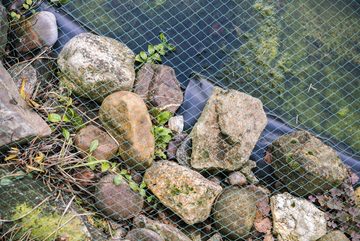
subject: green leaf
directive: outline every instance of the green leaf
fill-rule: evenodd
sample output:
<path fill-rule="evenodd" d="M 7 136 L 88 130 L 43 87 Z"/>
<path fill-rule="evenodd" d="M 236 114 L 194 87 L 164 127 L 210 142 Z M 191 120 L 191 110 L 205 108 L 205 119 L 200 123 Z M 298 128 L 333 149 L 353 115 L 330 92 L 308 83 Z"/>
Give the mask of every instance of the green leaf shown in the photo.
<path fill-rule="evenodd" d="M 62 119 L 60 115 L 55 113 L 50 113 L 48 116 L 48 121 L 53 122 L 51 123 L 56 123 L 61 122 Z"/>
<path fill-rule="evenodd" d="M 152 197 L 154 196 L 149 196 L 146 198 L 147 202 L 152 202 L 154 198 Z"/>
<path fill-rule="evenodd" d="M 139 189 L 139 192 L 140 196 L 145 197 L 146 195 L 146 191 L 143 189 Z"/>
<path fill-rule="evenodd" d="M 130 181 L 129 183 L 129 187 L 134 191 L 138 191 L 139 189 L 138 185 L 133 181 Z"/>
<path fill-rule="evenodd" d="M 30 7 L 28 4 L 25 3 L 22 5 L 24 9 L 28 10 Z"/>
<path fill-rule="evenodd" d="M 149 55 L 153 55 L 155 53 L 155 49 L 153 45 L 149 44 L 151 45 L 148 45 L 148 51 Z"/>
<path fill-rule="evenodd" d="M 167 42 L 167 39 L 164 33 L 161 32 L 159 35 L 160 40 L 163 42 Z"/>
<path fill-rule="evenodd" d="M 135 56 L 135 61 L 138 62 L 143 63 L 144 61 L 139 54 Z"/>
<path fill-rule="evenodd" d="M 67 129 L 63 128 L 62 129 L 62 134 L 64 137 L 67 142 L 70 138 L 70 133 Z"/>
<path fill-rule="evenodd" d="M 29 5 L 32 5 L 33 3 L 33 1 L 31 0 L 26 0 L 25 3 Z"/>
<path fill-rule="evenodd" d="M 152 59 L 158 62 L 162 62 L 162 61 L 161 57 L 159 53 L 156 53 L 152 55 Z"/>
<path fill-rule="evenodd" d="M 141 51 L 140 53 L 140 57 L 146 62 L 148 58 L 147 54 L 145 53 L 147 52 Z"/>
<path fill-rule="evenodd" d="M 92 153 L 97 149 L 99 145 L 99 141 L 96 139 L 95 139 L 90 143 L 89 152 Z"/>
<path fill-rule="evenodd" d="M 141 184 L 140 183 L 140 188 L 143 189 L 146 187 L 146 184 L 143 180 Z"/>
<path fill-rule="evenodd" d="M 168 44 L 167 47 L 169 51 L 175 51 L 176 49 L 176 47 L 174 45 L 170 44 Z"/>
<path fill-rule="evenodd" d="M 158 53 L 163 56 L 164 55 L 166 54 L 165 46 L 162 44 L 158 46 L 160 47 L 159 48 Z"/>
<path fill-rule="evenodd" d="M 127 174 L 126 173 L 125 178 L 128 180 L 132 180 L 132 179 L 131 175 Z"/>
<path fill-rule="evenodd" d="M 129 172 L 125 169 L 122 169 L 120 172 L 121 175 L 127 175 L 128 173 Z"/>
<path fill-rule="evenodd" d="M 162 112 L 156 116 L 157 123 L 160 125 L 163 125 L 167 123 L 172 116 L 172 113 L 168 111 L 164 111 Z"/>
<path fill-rule="evenodd" d="M 111 166 L 109 162 L 103 162 L 101 165 L 101 172 L 105 172 L 109 170 Z"/>
<path fill-rule="evenodd" d="M 123 182 L 123 177 L 120 175 L 116 175 L 113 180 L 114 185 L 118 186 L 122 184 L 121 183 Z"/>
<path fill-rule="evenodd" d="M 98 161 L 95 157 L 91 156 L 88 157 L 88 162 L 87 166 L 92 170 L 95 170 L 96 168 L 96 162 L 98 162 Z"/>
<path fill-rule="evenodd" d="M 11 184 L 14 182 L 9 178 L 2 178 L 0 181 L 0 186 L 6 186 Z"/>
<path fill-rule="evenodd" d="M 17 13 L 13 11 L 9 13 L 11 14 L 10 15 L 12 18 L 16 18 L 17 17 Z"/>

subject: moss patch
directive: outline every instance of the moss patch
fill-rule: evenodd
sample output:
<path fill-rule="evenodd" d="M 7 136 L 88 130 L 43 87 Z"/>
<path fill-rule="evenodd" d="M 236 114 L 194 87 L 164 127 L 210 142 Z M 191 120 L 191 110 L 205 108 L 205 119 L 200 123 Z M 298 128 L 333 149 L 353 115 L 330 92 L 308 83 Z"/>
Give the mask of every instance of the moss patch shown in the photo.
<path fill-rule="evenodd" d="M 86 236 L 83 229 L 84 227 L 79 219 L 72 214 L 67 214 L 63 216 L 55 212 L 48 212 L 41 208 L 33 210 L 26 203 L 16 206 L 13 217 L 12 217 L 14 221 L 24 216 L 26 216 L 18 221 L 17 222 L 21 228 L 20 234 L 24 234 L 26 232 L 30 232 L 31 239 L 38 240 L 53 240 L 59 237 L 65 237 L 70 241 L 82 241 L 87 240 Z"/>

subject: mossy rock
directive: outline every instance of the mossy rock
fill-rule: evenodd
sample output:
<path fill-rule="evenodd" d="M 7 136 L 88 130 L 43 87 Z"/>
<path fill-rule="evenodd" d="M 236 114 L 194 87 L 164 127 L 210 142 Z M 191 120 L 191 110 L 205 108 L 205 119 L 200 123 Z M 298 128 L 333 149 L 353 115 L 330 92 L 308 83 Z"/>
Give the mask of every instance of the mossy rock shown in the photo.
<path fill-rule="evenodd" d="M 334 150 L 309 133 L 304 131 L 299 131 L 283 136 L 273 142 L 270 148 L 272 155 L 272 165 L 275 170 L 275 174 L 287 187 L 291 191 L 301 196 L 309 194 L 317 193 L 326 191 L 342 183 L 348 175 L 346 168 Z"/>

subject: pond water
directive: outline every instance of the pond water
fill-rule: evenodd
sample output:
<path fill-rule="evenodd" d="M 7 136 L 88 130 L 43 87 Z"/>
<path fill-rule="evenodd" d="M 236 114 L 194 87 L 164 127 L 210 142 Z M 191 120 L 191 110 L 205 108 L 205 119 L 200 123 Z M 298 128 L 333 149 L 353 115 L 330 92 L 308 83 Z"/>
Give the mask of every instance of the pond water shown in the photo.
<path fill-rule="evenodd" d="M 348 0 L 327 1 L 323 0 L 298 0 L 294 1 L 276 0 L 269 1 L 241 0 L 92 0 L 85 1 L 74 0 L 65 7 L 67 12 L 84 25 L 96 33 L 115 38 L 126 44 L 136 53 L 147 48 L 149 43 L 158 43 L 158 33 L 164 32 L 172 44 L 176 45 L 177 50 L 164 58 L 164 63 L 174 67 L 184 88 L 186 85 L 190 74 L 196 72 L 208 76 L 214 83 L 227 88 L 234 88 L 248 93 L 261 99 L 269 113 L 277 115 L 295 127 L 306 128 L 326 137 L 331 137 L 350 146 L 347 150 L 352 156 L 360 150 L 360 2 Z"/>

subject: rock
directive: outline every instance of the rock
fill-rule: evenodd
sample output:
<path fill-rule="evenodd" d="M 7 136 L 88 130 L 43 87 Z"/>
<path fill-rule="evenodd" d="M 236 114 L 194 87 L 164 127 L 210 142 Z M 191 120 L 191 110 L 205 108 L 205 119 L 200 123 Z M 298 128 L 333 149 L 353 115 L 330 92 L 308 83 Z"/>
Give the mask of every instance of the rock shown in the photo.
<path fill-rule="evenodd" d="M 354 193 L 355 197 L 354 197 L 356 205 L 360 208 L 360 187 L 357 187 L 354 191 Z"/>
<path fill-rule="evenodd" d="M 174 133 L 178 134 L 182 132 L 184 128 L 184 119 L 182 115 L 178 116 L 175 116 L 170 118 L 168 122 L 169 129 L 173 131 Z"/>
<path fill-rule="evenodd" d="M 275 175 L 286 185 L 288 189 L 300 196 L 304 196 L 310 194 L 322 193 L 342 183 L 347 178 L 348 174 L 346 168 L 334 150 L 306 131 L 298 131 L 281 137 L 272 143 L 270 148 L 271 156 L 271 163 L 275 170 Z"/>
<path fill-rule="evenodd" d="M 89 152 L 90 144 L 91 146 L 92 141 L 97 140 L 99 144 L 96 149 L 92 152 L 92 156 L 93 156 L 98 160 L 109 160 L 115 156 L 118 150 L 118 146 L 116 142 L 104 131 L 93 125 L 88 125 L 80 130 L 76 135 L 74 139 L 74 143 L 77 148 L 82 152 L 83 157 L 87 156 Z"/>
<path fill-rule="evenodd" d="M 273 222 L 273 232 L 276 234 L 279 241 L 285 241 L 289 240 L 296 241 L 313 241 L 317 240 L 326 234 L 327 223 L 325 217 L 325 213 L 316 208 L 313 204 L 306 200 L 301 198 L 297 198 L 287 193 L 273 195 L 270 200 Z"/>
<path fill-rule="evenodd" d="M 193 224 L 204 221 L 209 217 L 212 205 L 215 199 L 220 194 L 222 187 L 204 178 L 201 174 L 186 167 L 181 166 L 173 162 L 167 161 L 160 161 L 153 164 L 154 165 L 145 171 L 144 180 L 150 190 L 165 206 L 169 208 L 179 216 L 188 224 Z"/>
<path fill-rule="evenodd" d="M 93 180 L 95 179 L 95 174 L 92 170 L 88 169 L 85 169 L 81 170 L 77 170 L 73 177 L 76 179 L 77 183 L 78 184 L 84 187 L 92 186 L 94 182 Z"/>
<path fill-rule="evenodd" d="M 52 191 L 39 180 L 32 179 L 25 173 L 20 170 L 10 172 L 9 170 L 0 169 L 0 181 L 1 179 L 0 190 L 1 195 L 0 202 L 0 215 L 1 219 L 12 220 L 19 218 L 16 222 L 4 222 L 4 233 L 15 226 L 21 227 L 17 232 L 19 236 L 10 238 L 9 240 L 23 240 L 20 236 L 26 233 L 29 240 L 54 240 L 57 238 L 68 237 L 68 240 L 102 240 L 100 239 L 95 239 L 95 234 L 91 230 L 86 227 L 86 223 L 81 218 L 81 216 L 73 205 L 69 207 L 55 200 L 57 198 L 52 196 Z M 54 232 L 58 227 L 62 227 L 59 231 L 56 237 Z M 63 213 L 66 208 L 67 212 Z M 7 180 L 6 183 L 2 180 Z M 41 203 L 37 208 L 34 208 Z M 66 198 L 66 195 L 62 197 Z M 7 240 L 5 236 L 4 240 Z M 19 217 L 24 216 L 24 218 Z"/>
<path fill-rule="evenodd" d="M 338 230 L 334 231 L 332 231 L 328 233 L 319 239 L 318 241 L 350 241 L 345 234 Z"/>
<path fill-rule="evenodd" d="M 192 141 L 190 136 L 187 136 L 178 148 L 176 152 L 176 156 L 177 162 L 181 165 L 190 167 L 191 154 L 192 148 Z"/>
<path fill-rule="evenodd" d="M 247 184 L 247 181 L 245 175 L 240 172 L 234 172 L 230 174 L 228 178 L 228 183 L 231 185 L 238 186 L 242 186 Z"/>
<path fill-rule="evenodd" d="M 169 160 L 174 159 L 176 159 L 176 154 L 179 147 L 186 138 L 187 136 L 187 134 L 183 133 L 181 134 L 175 135 L 171 141 L 169 143 L 167 149 L 167 156 Z"/>
<path fill-rule="evenodd" d="M 7 41 L 7 35 L 9 24 L 7 18 L 7 12 L 4 6 L 0 2 L 0 63 L 2 58 L 2 57 L 5 53 L 5 48 Z"/>
<path fill-rule="evenodd" d="M 11 76 L 15 82 L 17 87 L 18 87 L 19 93 L 22 86 L 24 86 L 24 90 L 26 97 L 31 97 L 39 81 L 37 77 L 37 73 L 34 67 L 31 65 L 27 63 L 20 63 L 12 66 L 8 71 Z"/>
<path fill-rule="evenodd" d="M 198 121 L 191 132 L 192 142 L 192 153 L 191 166 L 197 170 L 210 169 L 215 169 L 232 171 L 240 169 L 249 159 L 251 153 L 267 122 L 267 119 L 261 101 L 244 93 L 239 92 L 235 90 L 224 90 L 215 86 L 212 94 L 205 107 Z"/>
<path fill-rule="evenodd" d="M 98 36 L 90 33 L 81 33 L 70 40 L 63 48 L 58 58 L 58 65 L 63 75 L 61 80 L 65 86 L 74 91 L 77 95 L 85 97 L 101 102 L 105 97 L 114 92 L 119 90 L 128 91 L 132 89 L 135 78 L 134 61 L 134 53 L 124 44 L 114 39 L 102 36 Z"/>
<path fill-rule="evenodd" d="M 240 171 L 244 176 L 245 174 L 246 179 L 252 184 L 257 184 L 259 182 L 252 170 L 252 169 L 256 168 L 256 162 L 252 161 L 253 160 L 248 160 L 243 166 L 240 170 Z"/>
<path fill-rule="evenodd" d="M 247 188 L 230 187 L 224 190 L 215 203 L 213 210 L 213 218 L 215 223 L 215 227 L 218 228 L 221 234 L 231 239 L 239 239 L 244 237 L 249 234 L 254 223 L 256 212 L 256 197 L 251 189 Z"/>
<path fill-rule="evenodd" d="M 176 77 L 174 69 L 170 67 L 165 65 L 149 64 L 145 64 L 138 72 L 136 80 L 134 92 L 141 96 L 144 100 L 149 101 L 152 106 L 167 110 L 173 113 L 175 113 L 183 101 L 183 94 L 181 90 L 180 85 Z"/>
<path fill-rule="evenodd" d="M 185 235 L 185 234 L 175 227 L 156 221 L 149 219 L 142 215 L 137 216 L 139 217 L 135 217 L 133 222 L 136 227 L 139 228 L 145 228 L 153 231 L 160 235 L 165 241 L 190 241 L 192 240 Z"/>
<path fill-rule="evenodd" d="M 148 229 L 142 228 L 138 228 L 132 230 L 127 234 L 125 238 L 130 241 L 165 241 L 162 237 L 155 232 Z"/>
<path fill-rule="evenodd" d="M 21 53 L 25 53 L 33 50 L 39 48 L 46 47 L 50 47 L 55 44 L 58 38 L 58 31 L 56 19 L 55 15 L 53 13 L 46 11 L 42 11 L 35 14 L 26 20 L 20 23 L 20 24 L 15 30 L 15 34 L 17 38 L 15 45 L 16 49 Z"/>
<path fill-rule="evenodd" d="M 119 149 L 119 154 L 126 164 L 138 170 L 143 170 L 148 167 L 151 166 L 155 147 L 155 142 L 154 137 L 151 131 L 152 127 L 151 119 L 144 102 L 139 96 L 133 93 L 125 91 L 119 91 L 108 96 L 102 103 L 99 114 L 103 124 L 110 134 L 116 139 L 120 146 Z"/>
<path fill-rule="evenodd" d="M 128 183 L 124 179 L 119 186 L 114 184 L 114 179 L 117 175 L 110 174 L 103 177 L 99 182 L 96 187 L 95 197 L 96 201 L 96 207 L 107 216 L 115 220 L 126 220 L 132 218 L 140 213 L 144 205 L 144 201 L 142 197 L 138 192 L 134 192 L 130 187 Z"/>
<path fill-rule="evenodd" d="M 217 233 L 215 234 L 206 241 L 222 241 L 223 240 L 221 234 Z"/>
<path fill-rule="evenodd" d="M 10 145 L 15 142 L 19 142 L 28 140 L 34 137 L 44 137 L 51 134 L 51 130 L 44 120 L 39 115 L 33 111 L 31 109 L 19 94 L 18 89 L 11 77 L 0 63 L 0 147 L 6 145 Z"/>

